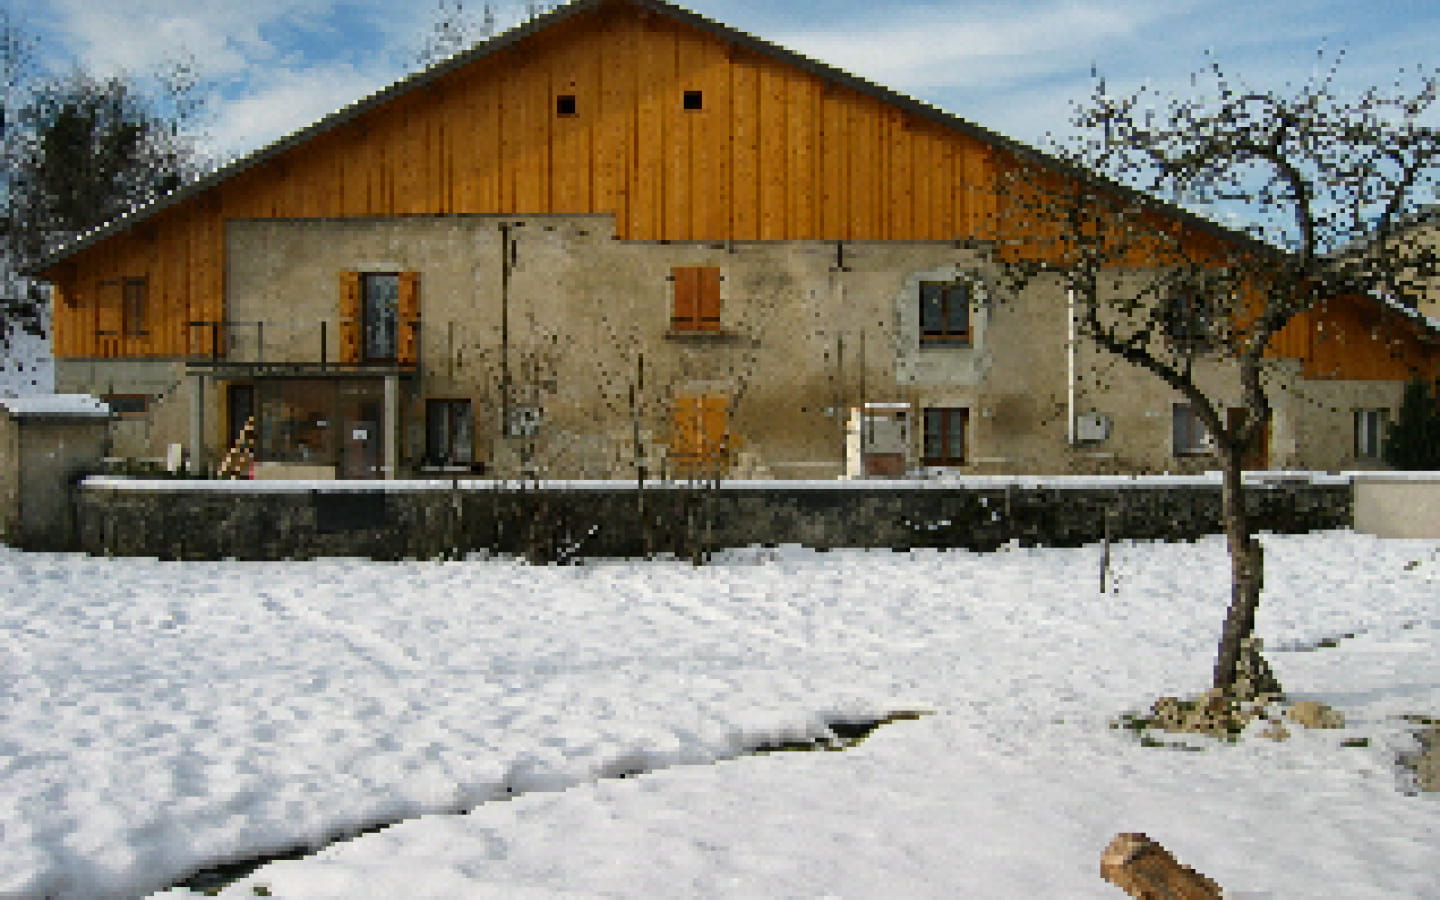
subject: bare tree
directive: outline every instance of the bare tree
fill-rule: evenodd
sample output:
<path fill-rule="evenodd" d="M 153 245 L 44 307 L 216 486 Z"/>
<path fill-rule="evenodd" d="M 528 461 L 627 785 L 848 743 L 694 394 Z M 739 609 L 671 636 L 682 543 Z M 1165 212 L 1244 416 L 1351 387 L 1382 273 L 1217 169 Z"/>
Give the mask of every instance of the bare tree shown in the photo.
<path fill-rule="evenodd" d="M 1016 158 L 1004 175 L 999 251 L 1018 285 L 1038 277 L 1059 277 L 1074 297 L 1078 334 L 1115 357 L 1156 376 L 1184 397 L 1209 433 L 1223 473 L 1222 513 L 1232 568 L 1231 598 L 1214 665 L 1213 687 L 1239 700 L 1254 690 L 1253 671 L 1269 672 L 1259 657 L 1246 659 L 1263 583 L 1263 555 L 1243 503 L 1242 458 L 1261 439 L 1271 418 L 1272 362 L 1264 356 L 1274 337 L 1299 314 L 1342 296 L 1368 295 L 1381 301 L 1406 297 L 1407 281 L 1435 273 L 1436 259 L 1399 236 L 1406 217 L 1434 195 L 1440 132 L 1426 123 L 1440 85 L 1434 71 L 1403 73 L 1391 90 L 1370 89 L 1347 98 L 1336 87 L 1339 59 L 1321 57 L 1320 75 L 1297 87 L 1259 91 L 1230 78 L 1216 62 L 1192 78 L 1193 93 L 1179 96 L 1147 89 L 1116 95 L 1098 78 L 1091 98 L 1077 105 L 1075 121 L 1086 137 L 1053 152 L 1072 168 L 1062 175 L 1046 160 Z M 1244 415 L 1227 421 L 1220 399 L 1202 389 L 1196 366 L 1219 363 L 1238 375 Z M 1231 235 L 1152 199 L 1158 195 L 1248 225 Z"/>
<path fill-rule="evenodd" d="M 463 0 L 438 0 L 431 22 L 415 59 L 423 67 L 442 61 L 495 34 L 497 21 L 491 3 L 484 3 L 477 14 L 473 5 L 467 10 Z"/>
<path fill-rule="evenodd" d="M 22 223 L 13 182 L 26 149 L 20 124 L 22 112 L 38 76 L 35 39 L 24 30 L 8 10 L 0 10 L 0 351 L 7 349 L 13 329 L 21 328 L 38 333 L 42 319 L 42 299 L 19 271 L 24 262 L 20 255 L 22 240 Z"/>

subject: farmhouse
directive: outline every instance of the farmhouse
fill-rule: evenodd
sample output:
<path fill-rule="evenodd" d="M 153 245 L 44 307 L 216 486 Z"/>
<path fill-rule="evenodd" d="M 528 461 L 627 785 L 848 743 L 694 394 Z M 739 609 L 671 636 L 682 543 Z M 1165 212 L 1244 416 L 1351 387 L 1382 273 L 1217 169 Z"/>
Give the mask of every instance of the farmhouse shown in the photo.
<path fill-rule="evenodd" d="M 1053 166 L 1056 178 L 1083 177 L 1023 145 L 926 105 L 659 0 L 577 0 L 343 109 L 73 243 L 42 265 L 53 292 L 57 391 L 102 394 L 115 411 L 112 454 L 160 458 L 178 444 L 197 466 L 213 469 L 235 445 L 253 441 L 257 477 L 394 477 L 443 471 L 564 478 L 715 475 L 788 478 L 895 475 L 926 468 L 982 473 L 1189 471 L 1212 466 L 1203 430 L 1169 387 L 1072 340 L 1072 316 L 1058 278 L 1007 291 L 1000 276 L 1000 224 L 1010 202 L 997 183 L 1021 163 Z M 1273 342 L 1276 376 L 1285 387 L 1254 466 L 1343 469 L 1375 464 L 1384 422 L 1412 372 L 1436 372 L 1435 329 L 1426 320 L 1374 300 L 1350 298 L 1304 314 Z M 1177 209 L 1161 206 L 1194 241 L 1242 243 L 1250 239 Z M 1233 371 L 1202 360 L 1211 388 L 1239 399 Z"/>

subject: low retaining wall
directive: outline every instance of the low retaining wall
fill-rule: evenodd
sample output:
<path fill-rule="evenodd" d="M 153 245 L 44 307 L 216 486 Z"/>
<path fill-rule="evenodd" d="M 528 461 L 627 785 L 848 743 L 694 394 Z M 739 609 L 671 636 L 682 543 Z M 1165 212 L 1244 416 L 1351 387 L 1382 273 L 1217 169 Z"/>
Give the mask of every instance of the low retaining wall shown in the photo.
<path fill-rule="evenodd" d="M 664 554 L 693 558 L 722 547 L 798 544 L 820 549 L 853 547 L 993 549 L 1015 540 L 1022 545 L 1074 546 L 1111 538 L 1179 540 L 1220 532 L 1220 486 L 1217 478 L 1140 479 L 968 479 L 962 482 L 869 481 L 849 482 L 733 482 L 709 489 L 677 484 L 638 486 L 619 482 L 559 482 L 523 485 L 492 482 L 172 482 L 90 477 L 79 486 L 76 498 L 79 549 L 90 554 L 188 559 L 276 559 L 355 555 L 379 559 L 431 558 L 484 550 L 551 562 L 581 556 L 637 557 Z M 1245 496 L 1257 530 L 1291 533 L 1350 527 L 1352 507 L 1349 479 L 1291 478 L 1249 482 Z"/>

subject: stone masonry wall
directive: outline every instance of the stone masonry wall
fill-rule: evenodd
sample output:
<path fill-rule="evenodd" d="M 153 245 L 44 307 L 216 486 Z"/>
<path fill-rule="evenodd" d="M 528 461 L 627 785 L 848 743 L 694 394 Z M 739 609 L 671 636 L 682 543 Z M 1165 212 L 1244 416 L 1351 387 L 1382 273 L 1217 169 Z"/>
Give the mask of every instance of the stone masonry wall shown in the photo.
<path fill-rule="evenodd" d="M 359 556 L 379 559 L 432 558 L 482 551 L 523 555 L 537 562 L 566 561 L 580 556 L 635 557 L 669 554 L 691 559 L 720 548 L 794 543 L 820 549 L 853 547 L 994 549 L 1014 540 L 1024 546 L 1075 546 L 1102 540 L 1108 524 L 1111 538 L 1188 540 L 1219 531 L 1220 487 L 1204 485 L 1053 487 L 956 487 L 886 482 L 833 488 L 782 482 L 763 488 L 723 485 L 714 489 L 668 486 L 637 490 L 634 485 L 524 486 L 482 482 L 383 488 L 233 490 L 191 482 L 168 488 L 161 483 L 117 487 L 113 481 L 91 479 L 77 493 L 78 549 L 91 554 L 186 559 L 300 559 L 327 556 Z M 1351 527 L 1352 486 L 1278 480 L 1245 488 L 1256 530 L 1290 533 Z"/>

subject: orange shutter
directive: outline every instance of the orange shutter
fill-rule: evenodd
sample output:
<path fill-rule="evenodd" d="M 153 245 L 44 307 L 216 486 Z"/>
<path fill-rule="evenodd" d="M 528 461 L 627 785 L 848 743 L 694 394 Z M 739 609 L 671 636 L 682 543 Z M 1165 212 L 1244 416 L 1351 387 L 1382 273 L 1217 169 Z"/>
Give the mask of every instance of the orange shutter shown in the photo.
<path fill-rule="evenodd" d="M 720 330 L 720 271 L 718 267 L 702 267 L 694 269 L 696 285 L 696 327 L 700 330 L 716 331 Z"/>
<path fill-rule="evenodd" d="M 674 267 L 671 272 L 674 283 L 674 304 L 671 328 L 677 331 L 695 329 L 698 314 L 697 285 L 697 269 L 693 267 Z"/>
<path fill-rule="evenodd" d="M 669 454 L 674 474 L 683 477 L 710 476 L 722 474 L 728 466 L 733 448 L 728 426 L 728 402 L 725 396 L 683 396 L 675 398 L 672 407 L 671 441 Z"/>
<path fill-rule="evenodd" d="M 398 362 L 403 365 L 414 365 L 416 361 L 419 332 L 420 307 L 419 302 L 419 272 L 408 271 L 399 273 L 398 298 Z"/>
<path fill-rule="evenodd" d="M 342 271 L 340 275 L 339 292 L 339 333 L 340 363 L 345 364 L 357 364 L 360 360 L 360 273 L 353 271 Z"/>
<path fill-rule="evenodd" d="M 722 396 L 702 397 L 700 410 L 702 439 L 701 454 L 707 470 L 718 470 L 728 453 L 728 432 L 727 399 Z"/>
<path fill-rule="evenodd" d="M 669 455 L 674 474 L 683 476 L 693 474 L 697 467 L 700 454 L 700 436 L 701 432 L 700 397 L 677 397 L 673 400 Z"/>

